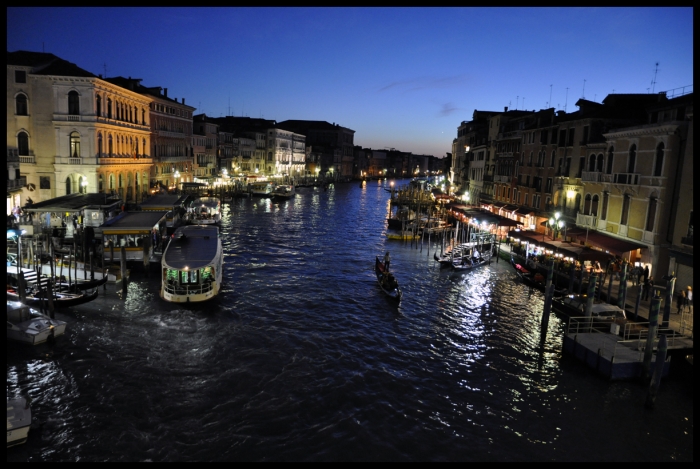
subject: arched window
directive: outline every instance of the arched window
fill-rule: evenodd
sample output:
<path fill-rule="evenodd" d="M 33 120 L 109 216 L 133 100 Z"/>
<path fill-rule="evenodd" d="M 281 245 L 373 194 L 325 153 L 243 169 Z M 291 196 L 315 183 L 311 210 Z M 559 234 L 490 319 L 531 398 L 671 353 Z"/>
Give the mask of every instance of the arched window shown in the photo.
<path fill-rule="evenodd" d="M 103 138 L 101 133 L 99 133 L 98 136 L 98 157 L 103 157 Z"/>
<path fill-rule="evenodd" d="M 604 157 L 603 153 L 601 153 L 598 155 L 597 162 L 596 171 L 601 172 L 603 171 L 604 165 Z"/>
<path fill-rule="evenodd" d="M 107 116 L 110 120 L 112 117 L 112 102 L 111 98 L 107 98 Z"/>
<path fill-rule="evenodd" d="M 27 99 L 26 95 L 21 93 L 20 92 L 15 99 L 16 103 L 16 114 L 25 116 L 28 114 Z"/>
<path fill-rule="evenodd" d="M 98 180 L 98 190 L 101 194 L 104 190 L 104 185 L 103 176 L 104 175 L 100 174 Z"/>
<path fill-rule="evenodd" d="M 551 154 L 551 160 L 550 167 L 553 168 L 554 168 L 555 164 L 556 152 L 554 149 Z"/>
<path fill-rule="evenodd" d="M 630 147 L 629 152 L 628 165 L 627 169 L 627 173 L 634 173 L 636 165 L 636 153 L 637 149 L 636 144 L 634 144 Z"/>
<path fill-rule="evenodd" d="M 29 156 L 29 148 L 28 133 L 21 131 L 17 136 L 18 154 L 22 156 Z"/>
<path fill-rule="evenodd" d="M 80 158 L 80 135 L 76 132 L 72 132 L 69 137 L 70 141 L 70 157 L 75 158 Z"/>
<path fill-rule="evenodd" d="M 653 231 L 654 227 L 655 217 L 657 209 L 657 198 L 652 196 L 649 200 L 647 217 L 645 231 Z"/>
<path fill-rule="evenodd" d="M 591 154 L 589 158 L 589 160 L 588 171 L 593 172 L 595 171 L 596 160 L 596 156 L 593 154 Z"/>
<path fill-rule="evenodd" d="M 110 191 L 114 191 L 115 187 L 115 178 L 113 174 L 110 174 L 109 179 L 109 187 Z"/>
<path fill-rule="evenodd" d="M 84 181 L 87 181 L 82 177 L 84 176 L 80 176 L 79 179 L 78 184 L 79 182 L 78 192 L 82 194 L 87 192 L 87 187 L 85 183 L 84 185 Z"/>
<path fill-rule="evenodd" d="M 80 115 L 79 94 L 75 91 L 70 91 L 68 94 L 68 114 L 73 115 Z"/>
<path fill-rule="evenodd" d="M 591 215 L 595 217 L 596 216 L 598 215 L 598 211 L 599 197 L 598 195 L 594 195 L 592 199 Z"/>
<path fill-rule="evenodd" d="M 101 96 L 98 94 L 96 97 L 96 114 L 99 118 L 101 116 L 101 112 L 102 102 Z"/>
<path fill-rule="evenodd" d="M 113 139 L 112 135 L 109 135 L 108 138 L 108 156 L 111 157 L 113 156 Z"/>
<path fill-rule="evenodd" d="M 591 206 L 592 198 L 590 194 L 585 195 L 584 206 L 584 215 L 590 215 Z"/>
<path fill-rule="evenodd" d="M 603 205 L 601 215 L 601 220 L 606 220 L 607 218 L 607 212 L 609 201 L 609 192 L 604 192 L 603 195 Z"/>
<path fill-rule="evenodd" d="M 65 181 L 65 187 L 66 195 L 72 194 L 71 193 L 71 187 L 72 189 L 71 181 L 70 177 L 67 177 Z"/>
<path fill-rule="evenodd" d="M 623 225 L 627 225 L 628 223 L 628 219 L 629 211 L 630 207 L 631 197 L 629 194 L 625 194 L 623 198 L 623 202 L 621 218 L 620 224 Z"/>
<path fill-rule="evenodd" d="M 614 153 L 614 148 L 615 147 L 611 146 L 608 151 L 607 169 L 606 172 L 608 174 L 612 174 L 613 167 Z"/>
<path fill-rule="evenodd" d="M 654 171 L 653 175 L 657 177 L 663 176 L 662 175 L 664 159 L 664 146 L 663 141 L 657 145 L 655 159 Z"/>

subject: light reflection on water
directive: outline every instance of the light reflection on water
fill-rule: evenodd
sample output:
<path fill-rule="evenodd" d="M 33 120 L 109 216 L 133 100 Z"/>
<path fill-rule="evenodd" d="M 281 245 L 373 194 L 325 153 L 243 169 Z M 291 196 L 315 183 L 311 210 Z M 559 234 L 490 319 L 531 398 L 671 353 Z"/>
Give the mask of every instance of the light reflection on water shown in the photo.
<path fill-rule="evenodd" d="M 692 460 L 692 397 L 685 382 L 664 382 L 658 410 L 644 410 L 645 387 L 637 383 L 609 383 L 561 353 L 562 320 L 552 315 L 543 347 L 539 345 L 543 296 L 514 281 L 514 272 L 505 261 L 467 273 L 452 274 L 437 267 L 431 257 L 438 244 L 418 246 L 389 240 L 384 236 L 389 194 L 379 184 L 352 185 L 300 190 L 294 200 L 243 199 L 224 204 L 222 238 L 226 256 L 222 294 L 205 305 L 172 305 L 159 300 L 157 274 L 135 276 L 125 300 L 119 299 L 114 286 L 92 303 L 58 314 L 69 322 L 68 334 L 54 347 L 19 348 L 8 345 L 8 396 L 26 389 L 34 398 L 35 415 L 45 424 L 32 433 L 29 443 L 8 451 L 8 460 L 154 461 L 207 460 L 465 460 L 488 461 L 547 460 Z M 398 309 L 380 294 L 373 271 L 374 256 L 391 250 L 392 265 L 405 293 Z"/>

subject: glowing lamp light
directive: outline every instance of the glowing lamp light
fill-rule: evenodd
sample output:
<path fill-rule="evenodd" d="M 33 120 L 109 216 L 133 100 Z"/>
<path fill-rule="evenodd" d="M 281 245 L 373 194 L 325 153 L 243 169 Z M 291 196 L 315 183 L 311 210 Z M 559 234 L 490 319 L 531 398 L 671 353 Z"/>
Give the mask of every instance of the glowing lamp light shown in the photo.
<path fill-rule="evenodd" d="M 575 197 L 575 191 L 573 190 L 569 190 L 566 192 L 567 198 L 571 199 Z"/>

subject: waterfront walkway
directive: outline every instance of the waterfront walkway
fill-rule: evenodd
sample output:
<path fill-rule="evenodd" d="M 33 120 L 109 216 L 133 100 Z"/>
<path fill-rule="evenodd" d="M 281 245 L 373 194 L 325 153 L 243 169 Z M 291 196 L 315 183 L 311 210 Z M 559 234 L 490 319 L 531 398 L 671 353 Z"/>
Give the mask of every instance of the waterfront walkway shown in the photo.
<path fill-rule="evenodd" d="M 634 285 L 634 281 L 627 279 L 627 291 L 625 301 L 625 308 L 627 318 L 636 322 L 649 322 L 651 300 L 640 302 L 638 310 L 635 311 L 637 298 L 641 293 L 641 285 Z M 687 311 L 681 314 L 677 314 L 676 295 L 678 289 L 684 287 L 676 285 L 676 292 L 672 298 L 671 311 L 668 328 L 680 334 L 692 339 L 693 335 L 693 312 Z M 659 326 L 662 326 L 665 298 L 665 285 L 655 285 L 654 289 L 660 293 L 662 299 L 659 314 Z M 619 282 L 616 281 L 613 285 L 610 302 L 614 304 L 618 303 Z M 510 245 L 503 243 L 500 246 L 502 258 L 509 260 L 511 255 L 510 249 Z M 606 296 L 608 283 L 606 282 L 601 293 L 602 298 Z"/>

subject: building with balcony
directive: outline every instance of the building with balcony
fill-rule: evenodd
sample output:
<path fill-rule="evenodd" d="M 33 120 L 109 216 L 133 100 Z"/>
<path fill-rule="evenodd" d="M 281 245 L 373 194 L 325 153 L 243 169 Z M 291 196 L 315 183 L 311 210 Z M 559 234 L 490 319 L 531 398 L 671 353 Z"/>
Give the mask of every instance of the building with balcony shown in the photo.
<path fill-rule="evenodd" d="M 211 182 L 219 175 L 219 169 L 217 166 L 217 158 L 219 151 L 219 141 L 218 132 L 219 126 L 215 121 L 204 114 L 193 115 L 193 137 L 192 135 L 194 157 L 193 168 L 193 172 L 194 182 Z"/>
<path fill-rule="evenodd" d="M 150 154 L 152 161 L 148 182 L 150 187 L 173 188 L 183 182 L 192 182 L 194 177 L 193 166 L 194 155 L 192 146 L 193 113 L 195 108 L 185 104 L 185 97 L 180 100 L 168 97 L 168 88 L 158 87 L 146 87 L 141 84 L 142 79 L 118 77 L 105 79 L 116 85 L 146 96 L 151 99 L 149 106 L 151 136 L 150 141 Z M 144 182 L 142 190 L 146 191 L 147 187 Z"/>
<path fill-rule="evenodd" d="M 291 179 L 298 179 L 306 175 L 306 136 L 285 130 L 276 128 L 272 128 L 267 130 L 267 161 L 273 164 L 272 174 L 281 176 L 288 180 Z"/>
<path fill-rule="evenodd" d="M 276 128 L 289 131 L 306 137 L 305 145 L 312 147 L 314 152 L 321 154 L 319 174 L 326 177 L 352 178 L 354 162 L 354 130 L 324 121 L 292 120 L 277 123 Z"/>
<path fill-rule="evenodd" d="M 35 202 L 73 193 L 100 192 L 116 192 L 125 200 L 135 200 L 147 184 L 152 161 L 149 154 L 150 142 L 150 98 L 116 85 L 52 54 L 24 51 L 7 53 L 7 131 L 8 153 L 16 151 L 19 157 L 21 175 L 27 179 L 26 190 L 19 196 L 23 203 L 30 195 Z"/>

